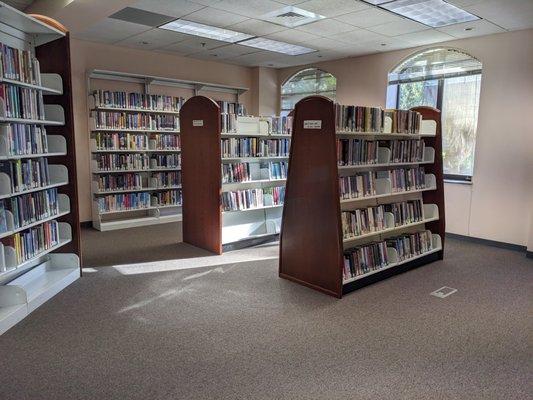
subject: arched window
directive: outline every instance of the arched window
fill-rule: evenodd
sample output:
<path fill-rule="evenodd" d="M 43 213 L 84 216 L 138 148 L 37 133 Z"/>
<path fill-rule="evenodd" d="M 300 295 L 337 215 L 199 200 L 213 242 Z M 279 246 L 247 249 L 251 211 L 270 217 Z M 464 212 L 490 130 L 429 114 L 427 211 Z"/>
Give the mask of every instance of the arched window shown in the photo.
<path fill-rule="evenodd" d="M 298 72 L 289 78 L 281 87 L 281 115 L 287 115 L 294 107 L 299 100 L 310 95 L 321 95 L 329 98 L 335 101 L 336 93 L 336 79 L 332 74 L 316 68 L 308 68 Z"/>
<path fill-rule="evenodd" d="M 404 109 L 421 105 L 431 106 L 440 109 L 442 113 L 443 153 L 443 163 L 445 178 L 470 181 L 473 173 L 475 144 L 478 116 L 482 67 L 481 62 L 473 57 L 459 50 L 450 48 L 434 48 L 414 54 L 402 62 L 390 72 L 387 93 L 387 107 Z"/>

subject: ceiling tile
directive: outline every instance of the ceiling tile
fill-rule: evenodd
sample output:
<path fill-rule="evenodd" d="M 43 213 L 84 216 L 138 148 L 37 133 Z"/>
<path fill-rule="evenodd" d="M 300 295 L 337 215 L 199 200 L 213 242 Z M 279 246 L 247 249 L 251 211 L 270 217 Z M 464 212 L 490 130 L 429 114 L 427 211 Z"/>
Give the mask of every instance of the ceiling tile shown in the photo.
<path fill-rule="evenodd" d="M 350 24 L 357 27 L 364 28 L 402 20 L 402 18 L 390 12 L 378 9 L 379 8 L 370 8 L 365 10 L 357 12 L 342 15 L 335 18 L 337 20 L 346 23 Z"/>
<path fill-rule="evenodd" d="M 249 54 L 237 57 L 231 58 L 226 61 L 230 62 L 237 63 L 241 65 L 256 66 L 261 64 L 262 65 L 268 66 L 276 60 L 282 56 L 281 54 L 267 51 L 262 51 L 251 54 Z"/>
<path fill-rule="evenodd" d="M 373 40 L 377 40 L 385 36 L 365 29 L 355 28 L 349 32 L 345 32 L 340 34 L 330 36 L 329 38 L 342 42 L 347 43 L 355 43 L 369 41 Z"/>
<path fill-rule="evenodd" d="M 176 51 L 187 54 L 192 54 L 197 52 L 210 50 L 229 44 L 226 42 L 206 38 L 202 38 L 191 36 L 189 38 L 183 41 L 166 46 L 161 48 L 161 50 Z"/>
<path fill-rule="evenodd" d="M 304 46 L 309 47 L 316 50 L 327 50 L 334 51 L 338 48 L 345 46 L 346 44 L 339 41 L 328 38 L 320 37 L 309 42 L 303 43 Z"/>
<path fill-rule="evenodd" d="M 438 28 L 438 31 L 448 34 L 457 38 L 462 38 L 478 36 L 487 35 L 496 33 L 505 32 L 505 30 L 501 28 L 496 25 L 484 20 L 479 20 L 458 24 L 452 25 L 440 28 Z M 464 30 L 468 28 L 472 28 L 472 30 Z"/>
<path fill-rule="evenodd" d="M 171 16 L 176 17 L 180 17 L 193 12 L 199 10 L 203 8 L 203 6 L 194 2 L 189 1 L 185 0 L 141 0 L 131 5 L 133 7 L 157 13 Z"/>
<path fill-rule="evenodd" d="M 127 38 L 134 35 L 150 30 L 151 28 L 147 26 L 114 19 L 107 18 L 92 25 L 90 28 L 80 32 L 73 33 L 73 37 L 84 40 L 105 43 L 113 43 Z"/>
<path fill-rule="evenodd" d="M 284 5 L 274 1 L 270 0 L 222 0 L 211 4 L 210 5 L 211 7 L 251 18 L 258 18 L 263 15 L 270 12 L 283 8 Z"/>
<path fill-rule="evenodd" d="M 351 25 L 330 19 L 324 19 L 319 21 L 296 28 L 296 30 L 314 34 L 318 36 L 328 36 L 350 31 L 353 30 L 353 26 Z"/>
<path fill-rule="evenodd" d="M 232 58 L 248 54 L 259 52 L 259 50 L 254 48 L 241 45 L 232 44 L 224 46 L 215 48 L 204 53 L 208 54 L 212 57 L 219 59 L 223 59 Z"/>
<path fill-rule="evenodd" d="M 205 8 L 187 15 L 183 17 L 183 19 L 204 24 L 217 26 L 220 27 L 226 27 L 246 20 L 247 17 L 229 12 L 209 7 L 205 7 Z"/>
<path fill-rule="evenodd" d="M 190 36 L 176 32 L 155 28 L 137 35 L 132 36 L 124 40 L 114 43 L 118 45 L 147 50 L 153 50 L 188 39 Z"/>
<path fill-rule="evenodd" d="M 255 19 L 248 19 L 244 21 L 233 25 L 228 27 L 229 29 L 241 32 L 258 36 L 262 36 L 285 30 L 288 28 L 268 22 Z"/>
<path fill-rule="evenodd" d="M 328 17 L 335 17 L 340 15 L 362 10 L 372 7 L 368 4 L 361 1 L 353 0 L 309 0 L 295 5 L 299 8 L 319 14 Z"/>
<path fill-rule="evenodd" d="M 305 32 L 293 29 L 289 29 L 283 31 L 268 35 L 267 38 L 275 40 L 283 41 L 294 44 L 300 44 L 314 40 L 318 39 L 320 36 L 315 35 Z"/>
<path fill-rule="evenodd" d="M 504 1 L 490 0 L 467 7 L 466 10 L 506 29 L 511 30 L 527 29 L 533 27 L 533 0 L 508 0 Z"/>
<path fill-rule="evenodd" d="M 487 0 L 446 0 L 447 2 L 452 4 L 460 8 L 466 7 L 471 5 L 480 3 Z"/>
<path fill-rule="evenodd" d="M 418 31 L 426 30 L 428 27 L 420 23 L 406 19 L 401 19 L 401 20 L 384 24 L 374 26 L 368 28 L 368 29 L 377 33 L 389 36 L 395 36 Z"/>
<path fill-rule="evenodd" d="M 148 26 L 153 27 L 157 27 L 173 20 L 174 17 L 131 7 L 126 7 L 108 16 L 111 18 Z"/>
<path fill-rule="evenodd" d="M 274 0 L 285 5 L 290 5 L 294 6 L 299 4 L 302 3 L 303 3 L 307 0 Z"/>
<path fill-rule="evenodd" d="M 455 39 L 454 37 L 442 32 L 432 29 L 427 30 L 400 35 L 395 37 L 417 46 L 422 45 L 427 45 L 451 40 Z"/>

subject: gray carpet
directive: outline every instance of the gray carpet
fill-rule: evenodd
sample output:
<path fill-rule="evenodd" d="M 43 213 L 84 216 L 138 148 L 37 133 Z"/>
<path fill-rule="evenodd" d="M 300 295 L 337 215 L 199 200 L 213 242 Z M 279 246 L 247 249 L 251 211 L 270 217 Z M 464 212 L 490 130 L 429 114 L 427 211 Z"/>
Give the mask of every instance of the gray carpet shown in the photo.
<path fill-rule="evenodd" d="M 338 300 L 278 278 L 276 260 L 241 262 L 154 273 L 142 273 L 142 264 L 129 271 L 128 266 L 90 269 L 81 280 L 66 289 L 0 338 L 1 365 L 0 396 L 1 400 L 46 399 L 144 399 L 381 399 L 530 399 L 533 392 L 531 377 L 532 342 L 531 325 L 533 262 L 517 252 L 448 239 L 445 261 L 431 264 L 357 291 Z M 457 288 L 458 292 L 445 299 L 435 298 L 428 293 L 445 285 Z"/>

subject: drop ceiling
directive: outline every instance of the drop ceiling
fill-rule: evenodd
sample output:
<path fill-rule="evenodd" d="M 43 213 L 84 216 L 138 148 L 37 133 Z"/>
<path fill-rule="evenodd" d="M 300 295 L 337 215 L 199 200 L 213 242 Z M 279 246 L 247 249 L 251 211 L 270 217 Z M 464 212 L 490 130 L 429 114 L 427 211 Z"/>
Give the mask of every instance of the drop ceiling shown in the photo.
<path fill-rule="evenodd" d="M 248 66 L 266 66 L 279 68 L 408 48 L 438 43 L 455 39 L 494 34 L 509 31 L 533 28 L 533 0 L 446 0 L 481 19 L 475 21 L 447 26 L 435 29 L 358 0 L 118 0 L 111 1 L 93 0 L 74 0 L 51 16 L 65 24 L 70 30 L 74 38 L 126 47 L 153 51 Z M 256 36 L 312 48 L 317 52 L 297 56 L 291 56 L 240 45 L 159 29 L 158 21 L 169 21 L 177 18 L 228 29 Z M 265 16 L 290 5 L 325 17 L 319 21 L 291 28 L 263 20 Z M 18 1 L 29 12 L 39 12 L 39 4 L 48 0 L 38 0 L 28 7 L 29 1 Z M 127 6 L 140 12 L 140 20 L 133 16 Z M 109 17 L 117 12 L 121 19 Z"/>

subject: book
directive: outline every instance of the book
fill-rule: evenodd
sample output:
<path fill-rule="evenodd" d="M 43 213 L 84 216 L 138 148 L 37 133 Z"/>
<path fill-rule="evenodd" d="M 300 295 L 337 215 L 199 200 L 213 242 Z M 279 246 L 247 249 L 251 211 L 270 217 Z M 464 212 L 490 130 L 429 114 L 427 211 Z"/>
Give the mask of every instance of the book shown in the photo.
<path fill-rule="evenodd" d="M 222 206 L 224 211 L 234 211 L 245 210 L 269 206 L 282 205 L 283 203 L 285 191 L 285 187 L 274 187 L 270 188 L 259 188 L 222 192 Z"/>
<path fill-rule="evenodd" d="M 96 129 L 136 129 L 141 131 L 144 130 L 166 130 L 179 131 L 179 117 L 174 115 L 156 115 L 141 113 L 132 113 L 109 111 L 101 111 L 97 110 L 95 117 Z"/>
<path fill-rule="evenodd" d="M 39 62 L 31 53 L 29 50 L 25 50 L 13 47 L 0 43 L 0 75 L 4 78 L 10 79 L 30 84 L 41 85 L 41 80 Z"/>
<path fill-rule="evenodd" d="M 284 157 L 288 156 L 290 148 L 290 139 L 265 139 L 254 137 L 248 137 L 246 138 L 225 138 L 221 139 L 221 154 L 222 158 L 242 157 Z"/>
<path fill-rule="evenodd" d="M 345 200 L 350 199 L 367 197 L 376 195 L 375 181 L 377 177 L 375 172 L 365 171 L 366 172 L 361 172 L 354 175 L 339 177 L 339 184 L 340 198 Z"/>
<path fill-rule="evenodd" d="M 7 144 L 7 156 L 13 156 L 48 153 L 48 141 L 45 128 L 42 126 L 31 124 L 25 124 L 11 123 L 0 126 L 0 134 L 4 137 Z"/>
<path fill-rule="evenodd" d="M 15 193 L 46 186 L 50 184 L 49 167 L 47 158 L 41 157 L 42 158 L 9 161 L 5 162 L 0 162 L 0 171 L 5 173 L 10 177 L 12 193 Z"/>
<path fill-rule="evenodd" d="M 38 120 L 44 120 L 45 118 L 44 104 L 42 91 L 4 83 L 5 84 L 0 84 L 0 117 L 9 118 L 16 118 Z"/>
<path fill-rule="evenodd" d="M 23 228 L 25 226 L 54 216 L 59 214 L 58 192 L 57 188 L 54 188 L 45 190 L 21 195 L 11 198 L 8 207 L 13 215 L 15 229 Z"/>

